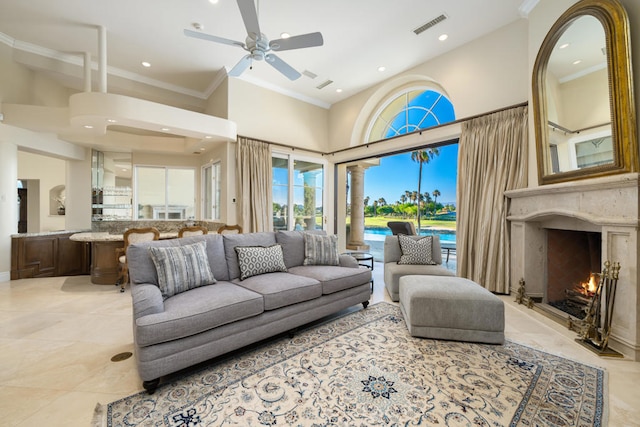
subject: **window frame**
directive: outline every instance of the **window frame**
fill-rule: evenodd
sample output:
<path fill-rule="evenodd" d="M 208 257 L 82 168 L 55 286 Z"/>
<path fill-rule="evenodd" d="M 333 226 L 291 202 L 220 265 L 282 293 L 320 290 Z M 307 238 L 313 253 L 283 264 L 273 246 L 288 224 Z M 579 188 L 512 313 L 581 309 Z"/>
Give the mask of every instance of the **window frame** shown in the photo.
<path fill-rule="evenodd" d="M 133 198 L 132 215 L 134 219 L 143 221 L 146 220 L 184 220 L 195 219 L 185 214 L 186 218 L 175 219 L 167 218 L 169 211 L 169 202 L 168 198 L 169 192 L 169 181 L 168 176 L 169 170 L 191 170 L 193 173 L 193 190 L 194 198 L 192 204 L 194 215 L 195 216 L 197 206 L 196 201 L 196 168 L 188 166 L 179 166 L 151 165 L 137 164 L 133 166 Z M 154 169 L 163 169 L 165 173 L 164 196 L 164 206 L 165 218 L 139 218 L 139 212 L 138 208 L 139 202 L 139 171 L 141 168 Z"/>

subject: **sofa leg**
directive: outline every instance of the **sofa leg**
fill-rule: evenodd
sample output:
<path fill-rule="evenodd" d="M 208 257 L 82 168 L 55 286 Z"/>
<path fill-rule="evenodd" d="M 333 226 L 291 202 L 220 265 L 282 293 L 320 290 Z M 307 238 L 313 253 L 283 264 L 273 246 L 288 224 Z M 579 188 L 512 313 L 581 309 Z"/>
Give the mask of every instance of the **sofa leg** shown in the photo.
<path fill-rule="evenodd" d="M 153 380 L 147 381 L 143 381 L 143 387 L 148 393 L 150 395 L 154 394 L 159 384 L 160 379 L 158 378 Z"/>
<path fill-rule="evenodd" d="M 364 301 L 362 304 L 364 309 L 366 309 L 368 307 L 369 303 L 369 301 Z"/>

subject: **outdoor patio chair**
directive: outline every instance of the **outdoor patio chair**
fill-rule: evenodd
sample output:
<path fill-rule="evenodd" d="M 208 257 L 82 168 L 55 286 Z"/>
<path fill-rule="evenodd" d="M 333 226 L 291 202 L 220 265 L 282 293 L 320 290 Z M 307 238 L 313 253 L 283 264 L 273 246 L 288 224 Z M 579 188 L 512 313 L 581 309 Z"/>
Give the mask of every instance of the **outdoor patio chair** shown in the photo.
<path fill-rule="evenodd" d="M 391 221 L 386 224 L 391 230 L 393 235 L 403 234 L 408 235 L 417 235 L 414 224 L 412 222 L 402 221 Z"/>

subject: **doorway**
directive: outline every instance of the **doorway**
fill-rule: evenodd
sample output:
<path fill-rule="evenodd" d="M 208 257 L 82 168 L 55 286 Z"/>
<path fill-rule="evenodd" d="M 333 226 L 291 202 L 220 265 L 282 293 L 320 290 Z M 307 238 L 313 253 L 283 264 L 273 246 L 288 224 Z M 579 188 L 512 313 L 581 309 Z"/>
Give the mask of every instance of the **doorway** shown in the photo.
<path fill-rule="evenodd" d="M 28 207 L 27 188 L 22 188 L 21 181 L 18 181 L 18 190 L 17 188 L 18 196 L 18 225 L 17 229 L 18 233 L 27 233 L 27 219 Z"/>

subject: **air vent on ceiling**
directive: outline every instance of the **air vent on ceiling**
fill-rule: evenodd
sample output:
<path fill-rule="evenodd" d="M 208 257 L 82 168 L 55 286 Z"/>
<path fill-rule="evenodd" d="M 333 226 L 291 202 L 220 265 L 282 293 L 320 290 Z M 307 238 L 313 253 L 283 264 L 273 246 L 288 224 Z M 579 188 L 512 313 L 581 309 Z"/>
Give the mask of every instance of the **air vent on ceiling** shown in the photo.
<path fill-rule="evenodd" d="M 316 89 L 322 89 L 327 86 L 333 83 L 333 81 L 331 80 L 327 80 L 316 87 L 318 88 Z"/>
<path fill-rule="evenodd" d="M 417 35 L 418 35 L 430 28 L 447 19 L 448 18 L 445 14 L 441 14 L 441 15 L 429 21 L 413 30 L 413 32 Z"/>
<path fill-rule="evenodd" d="M 314 73 L 308 70 L 305 70 L 301 73 L 304 75 L 309 78 L 313 79 L 317 78 L 317 75 Z"/>

